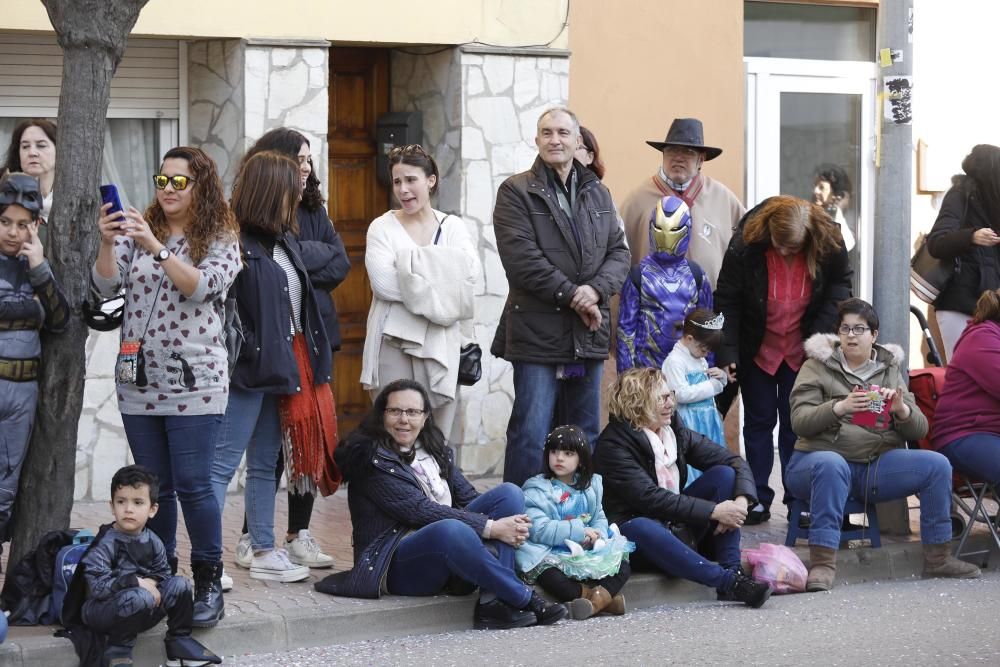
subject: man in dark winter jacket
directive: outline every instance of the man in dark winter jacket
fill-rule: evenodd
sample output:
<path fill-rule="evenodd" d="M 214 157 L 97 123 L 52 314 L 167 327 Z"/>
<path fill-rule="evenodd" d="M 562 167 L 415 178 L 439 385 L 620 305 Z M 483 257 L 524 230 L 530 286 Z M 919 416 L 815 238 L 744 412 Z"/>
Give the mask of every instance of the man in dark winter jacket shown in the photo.
<path fill-rule="evenodd" d="M 509 282 L 509 295 L 492 351 L 513 364 L 515 399 L 508 427 L 504 480 L 520 485 L 541 469 L 544 438 L 554 424 L 577 424 L 594 443 L 600 428 L 600 384 L 603 362 L 609 354 L 609 301 L 620 289 L 629 271 L 629 254 L 608 189 L 573 157 L 579 141 L 579 124 L 572 111 L 558 106 L 543 113 L 538 121 L 535 142 L 540 152 L 530 170 L 509 177 L 498 190 L 493 219 L 499 253 Z"/>

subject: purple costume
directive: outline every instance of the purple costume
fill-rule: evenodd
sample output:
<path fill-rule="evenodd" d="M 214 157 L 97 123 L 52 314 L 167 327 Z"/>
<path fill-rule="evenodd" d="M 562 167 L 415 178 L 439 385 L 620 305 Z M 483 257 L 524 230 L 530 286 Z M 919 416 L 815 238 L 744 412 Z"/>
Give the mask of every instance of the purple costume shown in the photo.
<path fill-rule="evenodd" d="M 691 219 L 687 206 L 679 197 L 665 197 L 652 213 L 650 223 L 650 253 L 632 270 L 621 291 L 617 337 L 617 369 L 619 374 L 633 367 L 660 367 L 681 335 L 685 317 L 696 308 L 712 309 L 712 286 L 704 270 L 700 268 L 700 290 L 691 265 L 685 256 L 690 240 Z"/>

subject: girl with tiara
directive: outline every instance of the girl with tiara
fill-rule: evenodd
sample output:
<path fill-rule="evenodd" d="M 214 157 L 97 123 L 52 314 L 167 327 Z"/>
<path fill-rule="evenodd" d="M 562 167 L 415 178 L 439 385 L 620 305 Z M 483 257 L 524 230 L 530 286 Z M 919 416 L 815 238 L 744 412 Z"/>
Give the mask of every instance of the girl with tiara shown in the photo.
<path fill-rule="evenodd" d="M 625 600 L 621 592 L 631 572 L 626 555 L 636 547 L 619 534 L 617 526 L 608 524 L 602 505 L 603 485 L 601 476 L 593 473 L 590 445 L 583 431 L 577 426 L 558 426 L 547 436 L 544 448 L 542 473 L 528 479 L 524 484 L 525 511 L 532 521 L 529 538 L 516 552 L 516 565 L 524 580 L 530 584 L 537 583 L 558 602 L 567 602 L 572 618 L 580 620 L 601 613 L 620 615 L 625 613 Z"/>
<path fill-rule="evenodd" d="M 725 443 L 722 418 L 716 407 L 714 397 L 723 391 L 728 381 L 728 374 L 720 368 L 708 366 L 706 357 L 722 344 L 724 316 L 705 309 L 696 309 L 685 318 L 681 337 L 666 358 L 662 366 L 668 385 L 676 394 L 677 411 L 683 426 L 702 434 L 725 448 Z M 700 477 L 700 472 L 689 466 L 687 484 Z"/>

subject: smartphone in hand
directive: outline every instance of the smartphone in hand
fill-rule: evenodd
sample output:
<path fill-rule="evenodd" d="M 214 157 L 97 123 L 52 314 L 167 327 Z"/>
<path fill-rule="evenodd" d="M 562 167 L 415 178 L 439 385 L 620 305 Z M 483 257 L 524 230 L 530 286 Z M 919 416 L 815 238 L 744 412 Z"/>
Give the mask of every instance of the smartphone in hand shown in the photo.
<path fill-rule="evenodd" d="M 123 213 L 123 209 L 116 185 L 112 184 L 106 184 L 99 187 L 102 201 L 102 204 L 112 204 L 108 211 L 109 214 L 117 212 L 119 213 Z"/>

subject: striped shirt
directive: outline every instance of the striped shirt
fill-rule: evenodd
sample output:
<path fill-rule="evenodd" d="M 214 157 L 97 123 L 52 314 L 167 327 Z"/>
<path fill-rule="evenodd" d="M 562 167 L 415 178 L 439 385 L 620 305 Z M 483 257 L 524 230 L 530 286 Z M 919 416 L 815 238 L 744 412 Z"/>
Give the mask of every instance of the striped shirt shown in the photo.
<path fill-rule="evenodd" d="M 285 273 L 287 278 L 289 297 L 292 308 L 290 319 L 290 330 L 293 335 L 302 331 L 301 321 L 302 287 L 298 274 L 291 260 L 288 256 L 282 244 L 275 243 L 273 253 L 273 259 Z"/>

